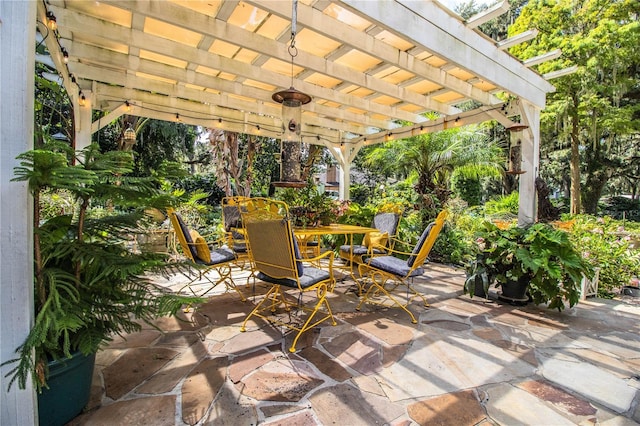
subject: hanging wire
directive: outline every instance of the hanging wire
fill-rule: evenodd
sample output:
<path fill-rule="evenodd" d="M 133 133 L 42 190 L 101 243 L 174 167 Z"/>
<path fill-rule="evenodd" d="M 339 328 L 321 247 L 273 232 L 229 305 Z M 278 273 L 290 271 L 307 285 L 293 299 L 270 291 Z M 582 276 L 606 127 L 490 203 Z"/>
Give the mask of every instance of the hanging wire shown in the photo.
<path fill-rule="evenodd" d="M 294 75 L 294 59 L 298 54 L 298 50 L 295 43 L 295 39 L 297 32 L 297 0 L 293 0 L 292 5 L 292 10 L 291 33 L 291 37 L 290 42 L 288 48 L 288 52 L 291 57 L 291 87 L 293 87 Z"/>

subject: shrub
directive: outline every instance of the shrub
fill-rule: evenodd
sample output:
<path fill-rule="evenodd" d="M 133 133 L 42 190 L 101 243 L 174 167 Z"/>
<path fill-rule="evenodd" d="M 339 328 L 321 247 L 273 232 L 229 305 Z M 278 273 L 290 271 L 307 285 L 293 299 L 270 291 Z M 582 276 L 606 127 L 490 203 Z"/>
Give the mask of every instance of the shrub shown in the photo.
<path fill-rule="evenodd" d="M 580 247 L 585 257 L 593 267 L 600 267 L 598 294 L 601 297 L 611 297 L 616 294 L 618 288 L 629 283 L 634 276 L 640 276 L 640 251 L 631 245 L 640 238 L 640 233 L 629 227 L 625 227 L 621 221 L 617 221 L 609 217 L 602 218 L 586 215 L 575 216 L 575 224 L 570 235 L 575 244 Z"/>

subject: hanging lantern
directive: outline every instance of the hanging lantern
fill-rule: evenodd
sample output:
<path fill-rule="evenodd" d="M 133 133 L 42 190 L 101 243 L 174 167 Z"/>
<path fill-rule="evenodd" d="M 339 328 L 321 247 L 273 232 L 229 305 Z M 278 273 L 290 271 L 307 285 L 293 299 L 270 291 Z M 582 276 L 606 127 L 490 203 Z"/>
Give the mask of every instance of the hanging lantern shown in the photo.
<path fill-rule="evenodd" d="M 136 134 L 135 129 L 134 131 L 130 125 L 124 132 L 124 138 L 125 142 L 134 143 L 135 143 L 136 138 Z"/>
<path fill-rule="evenodd" d="M 123 136 L 123 150 L 127 151 L 131 150 L 136 141 L 136 133 L 134 129 L 129 125 L 129 127 L 124 131 Z"/>

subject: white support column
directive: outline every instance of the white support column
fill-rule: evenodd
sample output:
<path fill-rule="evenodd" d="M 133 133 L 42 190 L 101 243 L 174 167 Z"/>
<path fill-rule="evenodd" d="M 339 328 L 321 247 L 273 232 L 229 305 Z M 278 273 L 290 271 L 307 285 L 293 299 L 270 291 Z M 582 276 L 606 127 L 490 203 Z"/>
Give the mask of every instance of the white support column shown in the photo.
<path fill-rule="evenodd" d="M 529 126 L 523 133 L 521 142 L 522 144 L 522 169 L 525 173 L 519 176 L 519 201 L 518 224 L 521 226 L 534 223 L 537 219 L 537 200 L 535 182 L 539 172 L 540 121 L 540 110 L 532 104 L 521 99 L 519 107 L 521 116 L 521 122 Z"/>
<path fill-rule="evenodd" d="M 339 200 L 350 200 L 350 173 L 351 163 L 344 163 L 344 165 L 341 164 L 339 171 Z"/>
<path fill-rule="evenodd" d="M 92 92 L 88 91 L 83 91 L 85 98 L 84 106 L 79 104 L 79 97 L 76 93 L 72 97 L 74 107 L 75 129 L 75 150 L 81 150 L 87 147 L 91 144 L 92 128 Z"/>
<path fill-rule="evenodd" d="M 325 145 L 329 151 L 339 164 L 339 200 L 350 200 L 350 175 L 351 163 L 361 148 L 362 144 L 354 144 L 356 145 L 342 143 L 340 146 L 329 145 Z"/>
<path fill-rule="evenodd" d="M 2 98 L 0 105 L 0 222 L 2 226 L 0 247 L 0 363 L 16 357 L 15 350 L 25 339 L 34 321 L 33 292 L 33 201 L 24 182 L 11 182 L 14 167 L 19 164 L 15 157 L 33 147 L 35 41 L 36 1 L 0 1 L 0 50 L 3 54 L 0 60 L 0 91 Z M 0 425 L 37 425 L 36 403 L 35 392 L 29 380 L 26 389 L 22 390 L 15 384 L 7 391 L 8 380 L 5 375 L 14 365 L 0 367 Z"/>

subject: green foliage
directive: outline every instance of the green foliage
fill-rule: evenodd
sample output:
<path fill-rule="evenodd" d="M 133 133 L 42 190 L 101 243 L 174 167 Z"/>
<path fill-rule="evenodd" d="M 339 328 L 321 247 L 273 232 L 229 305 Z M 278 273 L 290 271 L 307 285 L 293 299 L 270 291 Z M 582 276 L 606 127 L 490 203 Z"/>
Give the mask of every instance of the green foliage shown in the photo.
<path fill-rule="evenodd" d="M 483 205 L 484 214 L 498 218 L 503 217 L 508 217 L 511 215 L 517 216 L 519 207 L 519 193 L 515 191 L 508 195 L 499 197 L 488 201 Z"/>
<path fill-rule="evenodd" d="M 465 291 L 472 295 L 476 285 L 495 279 L 497 285 L 504 285 L 511 281 L 528 280 L 528 290 L 535 304 L 547 303 L 550 309 L 564 310 L 566 300 L 571 307 L 579 301 L 580 293 L 580 286 L 583 275 L 592 276 L 592 268 L 589 262 L 583 257 L 566 232 L 556 229 L 548 224 L 539 223 L 524 227 L 513 226 L 503 230 L 490 222 L 485 222 L 484 227 L 477 235 L 478 253 L 476 259 L 467 268 L 468 277 L 465 283 Z"/>
<path fill-rule="evenodd" d="M 30 374 L 38 390 L 46 385 L 48 360 L 70 357 L 72 351 L 78 350 L 85 354 L 96 352 L 102 343 L 111 339 L 116 334 L 140 330 L 141 322 L 149 322 L 156 317 L 174 313 L 184 304 L 198 300 L 173 295 L 148 278 L 147 273 L 165 273 L 181 265 L 168 263 L 165 256 L 157 253 L 134 252 L 127 246 L 128 234 L 139 232 L 138 224 L 146 208 L 157 203 L 160 198 L 158 181 L 128 176 L 132 169 L 132 155 L 126 152 L 101 153 L 96 145 L 91 145 L 77 157 L 75 166 L 70 161 L 68 149 L 61 151 L 57 145 L 19 155 L 20 164 L 15 170 L 15 181 L 26 181 L 35 200 L 36 212 L 34 219 L 35 297 L 35 322 L 23 344 L 17 349 L 18 357 L 3 364 L 18 363 L 6 376 L 12 376 L 9 387 L 16 381 L 23 389 Z M 51 217 L 41 223 L 39 196 L 45 189 L 51 191 L 63 190 L 75 198 L 76 208 L 69 213 Z M 92 214 L 96 205 L 100 214 Z"/>
<path fill-rule="evenodd" d="M 541 174 L 554 180 L 557 188 L 568 188 L 570 163 L 582 175 L 574 176 L 573 189 L 581 188 L 581 193 L 572 194 L 572 199 L 582 201 L 585 212 L 595 214 L 600 197 L 613 189 L 624 192 L 637 192 L 640 183 L 638 171 L 640 166 L 640 140 L 637 135 L 640 124 L 638 86 L 640 58 L 637 51 L 640 41 L 637 0 L 561 0 L 557 1 L 530 1 L 508 31 L 511 36 L 533 28 L 539 30 L 539 35 L 532 40 L 513 47 L 509 51 L 522 61 L 557 49 L 562 49 L 562 54 L 558 59 L 541 63 L 536 70 L 543 74 L 576 66 L 576 72 L 553 80 L 555 91 L 549 94 L 546 107 L 541 113 L 541 144 L 551 170 L 546 171 L 547 161 L 541 163 Z M 553 156 L 558 150 L 562 155 Z"/>
<path fill-rule="evenodd" d="M 340 205 L 338 201 L 333 199 L 323 192 L 319 192 L 316 186 L 309 182 L 304 188 L 285 188 L 275 194 L 276 198 L 286 203 L 289 207 L 289 212 L 297 226 L 314 226 L 318 224 L 328 224 L 336 221 Z"/>
<path fill-rule="evenodd" d="M 454 193 L 467 202 L 469 206 L 475 206 L 480 205 L 482 196 L 480 179 L 476 178 L 468 178 L 457 173 L 454 173 L 452 180 L 452 188 Z"/>
<path fill-rule="evenodd" d="M 600 267 L 598 294 L 602 297 L 612 297 L 620 287 L 629 283 L 633 277 L 640 277 L 640 230 L 635 227 L 624 226 L 622 221 L 617 221 L 608 217 L 598 218 L 587 215 L 580 215 L 575 217 L 575 223 L 571 232 L 571 238 L 578 247 L 580 247 L 585 257 L 593 267 Z"/>
<path fill-rule="evenodd" d="M 207 195 L 200 200 L 210 206 L 219 206 L 222 199 L 225 195 L 224 191 L 217 185 L 217 181 L 214 174 L 202 174 L 200 175 L 190 175 L 173 181 L 175 188 L 182 189 L 189 193 L 197 193 L 204 194 Z"/>

